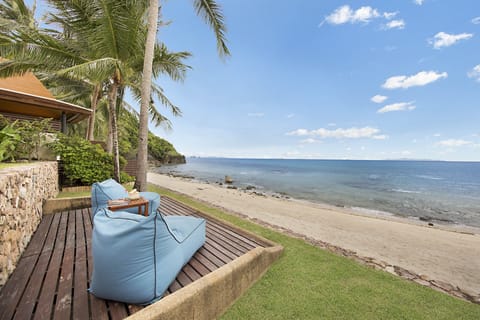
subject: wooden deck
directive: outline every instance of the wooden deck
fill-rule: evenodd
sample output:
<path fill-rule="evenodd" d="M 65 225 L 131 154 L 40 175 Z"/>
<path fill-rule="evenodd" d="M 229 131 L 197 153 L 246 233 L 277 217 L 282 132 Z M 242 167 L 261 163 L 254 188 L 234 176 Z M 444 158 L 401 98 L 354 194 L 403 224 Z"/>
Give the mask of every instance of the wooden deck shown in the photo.
<path fill-rule="evenodd" d="M 18 263 L 16 269 L 0 292 L 0 319 L 122 319 L 138 311 L 144 307 L 97 299 L 87 292 L 92 271 L 91 239 L 92 227 L 90 208 L 86 208 L 67 212 L 45 215 L 33 237 Z M 176 279 L 170 286 L 166 295 L 176 291 L 248 252 L 256 247 L 266 247 L 267 245 L 208 217 L 195 210 L 167 197 L 162 197 L 160 211 L 166 215 L 187 215 L 203 217 L 207 220 L 206 243 L 180 272 Z"/>

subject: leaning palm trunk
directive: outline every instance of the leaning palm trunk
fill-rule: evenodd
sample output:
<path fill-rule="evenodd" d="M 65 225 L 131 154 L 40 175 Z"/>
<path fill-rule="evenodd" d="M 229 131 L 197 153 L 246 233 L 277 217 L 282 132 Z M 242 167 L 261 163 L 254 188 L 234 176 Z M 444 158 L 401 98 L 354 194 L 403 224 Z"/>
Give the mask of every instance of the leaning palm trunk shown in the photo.
<path fill-rule="evenodd" d="M 118 85 L 114 79 L 114 81 L 109 88 L 108 97 L 108 101 L 109 113 L 111 128 L 111 137 L 113 153 L 114 171 L 114 179 L 120 183 L 120 169 L 119 158 L 118 137 L 118 133 L 116 111 L 116 104 Z"/>
<path fill-rule="evenodd" d="M 151 97 L 151 91 L 152 71 L 154 52 L 154 46 L 157 32 L 159 9 L 159 5 L 158 0 L 149 0 L 148 26 L 147 37 L 145 47 L 145 53 L 143 69 L 143 75 L 141 89 L 141 101 L 139 125 L 139 136 L 137 162 L 137 170 L 136 175 L 135 188 L 140 191 L 146 191 L 147 186 L 148 146 L 148 108 Z"/>

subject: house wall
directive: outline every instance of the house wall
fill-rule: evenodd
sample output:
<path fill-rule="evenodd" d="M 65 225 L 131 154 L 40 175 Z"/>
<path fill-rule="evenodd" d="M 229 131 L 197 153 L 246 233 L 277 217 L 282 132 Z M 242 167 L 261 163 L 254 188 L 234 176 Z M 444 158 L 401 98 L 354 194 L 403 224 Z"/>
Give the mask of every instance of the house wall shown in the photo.
<path fill-rule="evenodd" d="M 0 114 L 12 121 L 19 120 L 42 120 L 45 118 L 26 115 L 16 114 L 4 112 L 0 112 Z M 54 119 L 51 120 L 51 125 L 52 129 L 57 131 L 61 131 L 61 125 L 60 120 Z"/>
<path fill-rule="evenodd" d="M 56 162 L 39 162 L 22 166 L 15 166 L 0 170 L 0 289 L 13 271 L 20 257 L 30 240 L 43 216 L 42 208 L 45 200 L 54 197 L 58 194 L 58 174 Z"/>

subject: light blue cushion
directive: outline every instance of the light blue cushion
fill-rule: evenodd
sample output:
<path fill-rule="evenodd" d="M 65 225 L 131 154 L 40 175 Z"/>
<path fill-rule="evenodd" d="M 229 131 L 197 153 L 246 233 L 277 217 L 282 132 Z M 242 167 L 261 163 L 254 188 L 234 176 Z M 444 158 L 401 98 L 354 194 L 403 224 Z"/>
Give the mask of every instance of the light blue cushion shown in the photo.
<path fill-rule="evenodd" d="M 160 299 L 182 268 L 205 242 L 205 220 L 200 218 L 181 216 L 163 217 L 160 213 L 156 212 L 147 217 L 122 211 L 113 212 L 104 208 L 99 210 L 94 217 L 94 225 L 92 238 L 93 272 L 91 284 L 89 291 L 99 298 L 119 301 L 134 304 L 148 304 Z"/>
<path fill-rule="evenodd" d="M 108 200 L 122 199 L 128 197 L 128 191 L 120 184 L 113 179 L 109 179 L 102 182 L 97 182 L 92 185 L 91 197 L 92 209 L 92 216 L 94 216 L 99 209 L 108 207 Z M 151 192 L 140 192 L 140 196 L 142 196 L 149 201 L 149 210 L 148 214 L 150 215 L 157 210 L 160 204 L 160 197 L 157 193 Z M 137 208 L 130 208 L 124 210 L 133 213 L 139 212 Z"/>

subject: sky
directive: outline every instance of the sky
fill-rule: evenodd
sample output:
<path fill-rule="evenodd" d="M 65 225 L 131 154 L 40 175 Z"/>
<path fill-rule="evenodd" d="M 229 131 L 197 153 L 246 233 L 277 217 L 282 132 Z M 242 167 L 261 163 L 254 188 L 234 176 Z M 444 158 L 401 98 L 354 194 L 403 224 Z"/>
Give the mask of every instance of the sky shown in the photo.
<path fill-rule="evenodd" d="M 217 56 L 214 34 L 193 11 L 191 0 L 166 1 L 162 9 L 163 19 L 172 23 L 159 31 L 158 38 L 172 50 L 188 50 L 194 55 L 188 62 L 192 69 L 183 83 L 173 83 L 164 78 L 157 81 L 168 97 L 181 107 L 184 116 L 172 119 L 173 131 L 155 128 L 154 132 L 172 142 L 179 151 L 190 156 L 345 159 L 423 159 L 480 161 L 480 0 L 423 0 L 367 1 L 265 0 L 251 1 L 239 0 L 217 1 L 222 5 L 228 30 L 227 35 L 231 57 L 223 60 Z"/>
<path fill-rule="evenodd" d="M 222 60 L 217 54 L 214 34 L 201 18 L 195 14 L 191 0 L 171 0 L 163 2 L 162 19 L 171 23 L 159 29 L 158 38 L 172 51 L 189 51 L 194 55 L 186 62 L 192 67 L 183 83 L 173 82 L 166 78 L 156 79 L 166 94 L 182 111 L 182 117 L 174 117 L 164 109 L 174 128 L 169 131 L 151 126 L 154 133 L 168 140 L 186 156 L 253 158 L 359 159 L 426 159 L 460 161 L 480 161 L 480 0 L 379 0 L 375 1 L 259 0 L 217 0 L 224 12 L 230 57 Z"/>

